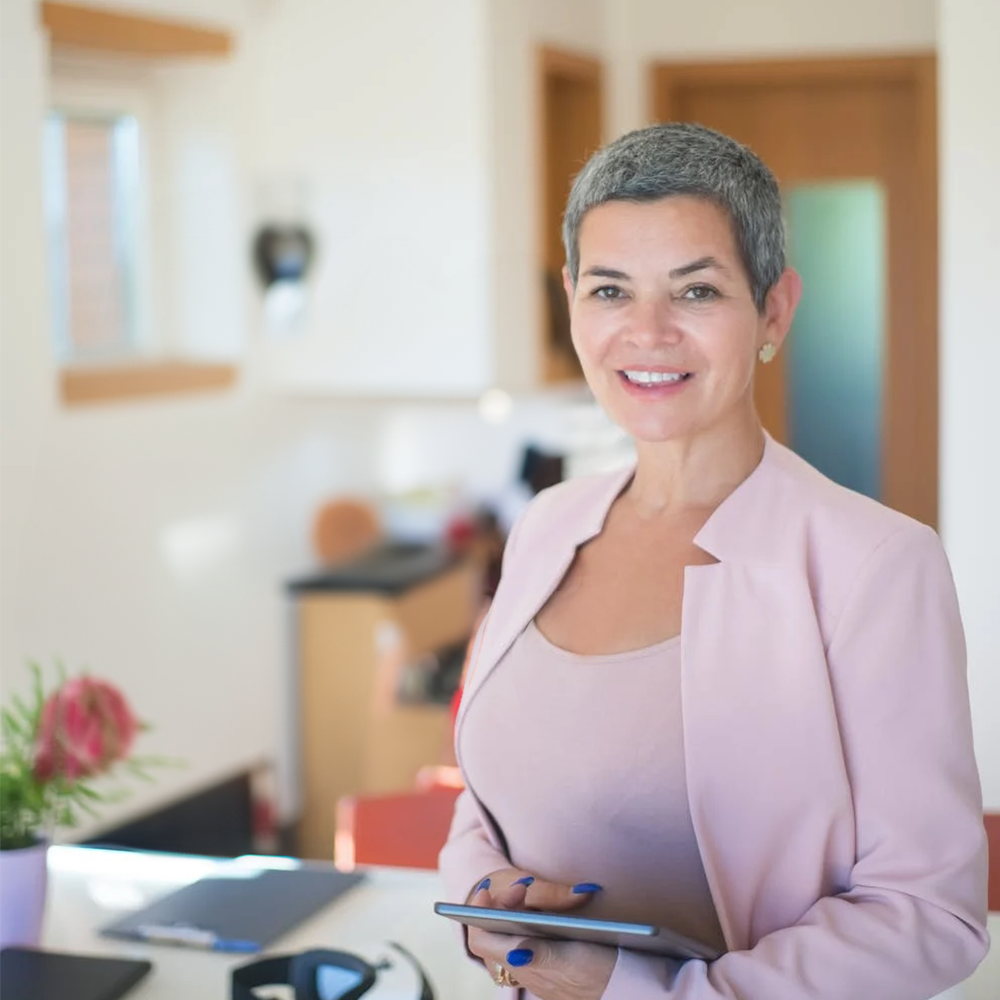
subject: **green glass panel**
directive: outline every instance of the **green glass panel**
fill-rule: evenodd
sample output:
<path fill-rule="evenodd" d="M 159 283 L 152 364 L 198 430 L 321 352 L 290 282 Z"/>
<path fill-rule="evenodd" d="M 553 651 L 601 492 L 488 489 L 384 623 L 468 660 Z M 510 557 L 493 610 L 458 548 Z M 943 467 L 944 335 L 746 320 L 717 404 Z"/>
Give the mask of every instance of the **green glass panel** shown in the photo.
<path fill-rule="evenodd" d="M 788 342 L 788 420 L 791 447 L 827 475 L 843 485 L 878 499 L 880 493 L 883 338 L 886 278 L 886 209 L 883 188 L 874 180 L 810 183 L 791 188 L 786 203 L 790 242 L 790 261 L 803 278 L 803 295 Z"/>

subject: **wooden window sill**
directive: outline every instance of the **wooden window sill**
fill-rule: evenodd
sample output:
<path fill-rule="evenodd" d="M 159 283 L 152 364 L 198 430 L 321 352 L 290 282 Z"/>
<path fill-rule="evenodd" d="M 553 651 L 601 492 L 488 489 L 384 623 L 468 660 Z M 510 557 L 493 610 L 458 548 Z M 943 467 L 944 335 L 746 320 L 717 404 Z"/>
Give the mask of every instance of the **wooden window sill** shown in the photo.
<path fill-rule="evenodd" d="M 237 377 L 237 367 L 227 364 L 168 362 L 153 362 L 62 369 L 60 380 L 62 402 L 72 406 L 148 397 L 224 390 L 234 385 Z"/>
<path fill-rule="evenodd" d="M 226 32 L 188 23 L 80 4 L 44 1 L 41 5 L 41 18 L 53 46 L 114 53 L 148 59 L 187 57 L 225 57 L 231 54 L 233 46 L 231 36 Z"/>

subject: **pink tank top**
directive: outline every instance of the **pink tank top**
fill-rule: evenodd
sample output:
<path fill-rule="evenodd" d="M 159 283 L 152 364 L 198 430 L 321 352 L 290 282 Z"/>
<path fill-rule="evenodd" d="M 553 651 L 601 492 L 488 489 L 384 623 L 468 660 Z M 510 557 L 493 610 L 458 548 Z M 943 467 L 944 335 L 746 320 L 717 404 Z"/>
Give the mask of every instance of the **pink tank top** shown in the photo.
<path fill-rule="evenodd" d="M 681 712 L 680 637 L 627 653 L 583 656 L 553 646 L 532 621 L 507 652 L 470 704 L 461 731 L 461 758 L 471 788 L 493 816 L 506 840 L 513 865 L 551 880 L 572 884 L 590 880 L 605 887 L 581 913 L 600 917 L 646 922 L 670 928 L 723 950 L 725 945 L 693 830 L 687 796 Z M 629 741 L 611 739 L 622 727 L 602 727 L 602 718 L 631 719 Z"/>

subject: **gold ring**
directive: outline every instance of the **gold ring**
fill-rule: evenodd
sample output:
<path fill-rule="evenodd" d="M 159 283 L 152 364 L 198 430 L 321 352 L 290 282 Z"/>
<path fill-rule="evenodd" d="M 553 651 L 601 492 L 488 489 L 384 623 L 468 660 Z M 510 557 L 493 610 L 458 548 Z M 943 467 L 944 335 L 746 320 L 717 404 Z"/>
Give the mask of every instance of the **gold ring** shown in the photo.
<path fill-rule="evenodd" d="M 492 977 L 495 984 L 499 986 L 510 988 L 518 987 L 520 985 L 511 975 L 508 969 L 501 964 L 495 963 Z"/>

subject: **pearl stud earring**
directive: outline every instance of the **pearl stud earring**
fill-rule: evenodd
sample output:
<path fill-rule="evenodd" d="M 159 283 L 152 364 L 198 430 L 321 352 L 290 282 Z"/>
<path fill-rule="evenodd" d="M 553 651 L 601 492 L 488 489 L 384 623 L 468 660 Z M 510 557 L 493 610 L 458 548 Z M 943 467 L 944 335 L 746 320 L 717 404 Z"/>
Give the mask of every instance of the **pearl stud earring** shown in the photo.
<path fill-rule="evenodd" d="M 769 341 L 761 346 L 758 355 L 760 362 L 764 364 L 770 363 L 774 358 L 776 356 L 777 350 L 774 344 Z"/>

